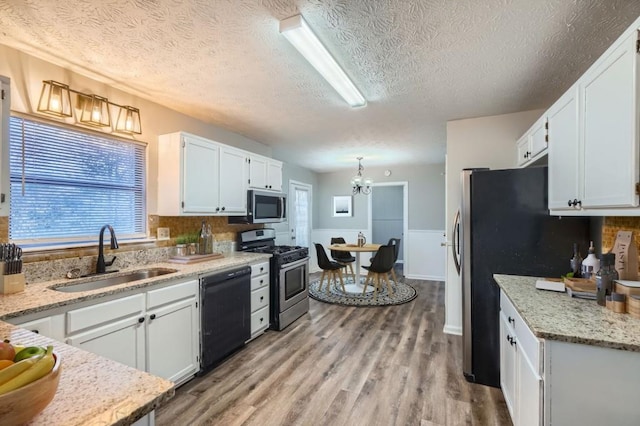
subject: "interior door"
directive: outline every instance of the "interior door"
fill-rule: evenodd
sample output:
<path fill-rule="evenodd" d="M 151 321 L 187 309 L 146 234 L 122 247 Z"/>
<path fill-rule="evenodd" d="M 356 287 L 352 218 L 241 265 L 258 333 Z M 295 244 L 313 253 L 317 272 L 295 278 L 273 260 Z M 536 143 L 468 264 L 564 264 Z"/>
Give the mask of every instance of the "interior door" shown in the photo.
<path fill-rule="evenodd" d="M 290 181 L 289 194 L 289 211 L 288 218 L 291 241 L 291 245 L 295 245 L 305 247 L 310 247 L 312 199 L 312 186 L 300 182 Z"/>

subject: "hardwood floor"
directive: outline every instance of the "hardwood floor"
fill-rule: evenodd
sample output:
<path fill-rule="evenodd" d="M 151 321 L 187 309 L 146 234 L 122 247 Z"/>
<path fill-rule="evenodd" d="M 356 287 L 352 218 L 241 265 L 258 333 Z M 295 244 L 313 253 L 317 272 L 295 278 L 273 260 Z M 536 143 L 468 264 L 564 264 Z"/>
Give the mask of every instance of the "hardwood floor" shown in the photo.
<path fill-rule="evenodd" d="M 281 332 L 269 331 L 246 346 L 204 377 L 194 379 L 177 390 L 176 395 L 167 405 L 156 412 L 157 425 L 477 425 L 510 425 L 511 421 L 500 389 L 466 383 L 461 371 L 461 337 L 443 334 L 444 310 L 444 283 L 428 281 L 405 280 L 418 290 L 418 298 L 400 306 L 366 308 L 348 307 L 326 304 L 312 299 L 309 313 Z"/>

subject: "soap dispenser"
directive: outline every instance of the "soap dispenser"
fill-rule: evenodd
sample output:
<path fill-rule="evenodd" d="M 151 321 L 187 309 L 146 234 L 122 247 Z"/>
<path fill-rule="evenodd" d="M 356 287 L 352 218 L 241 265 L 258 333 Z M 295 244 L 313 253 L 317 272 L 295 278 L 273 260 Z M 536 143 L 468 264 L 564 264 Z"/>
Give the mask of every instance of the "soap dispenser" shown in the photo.
<path fill-rule="evenodd" d="M 600 268 L 600 260 L 596 257 L 594 248 L 592 240 L 588 251 L 588 256 L 582 261 L 581 272 L 582 277 L 588 279 L 593 278 Z"/>

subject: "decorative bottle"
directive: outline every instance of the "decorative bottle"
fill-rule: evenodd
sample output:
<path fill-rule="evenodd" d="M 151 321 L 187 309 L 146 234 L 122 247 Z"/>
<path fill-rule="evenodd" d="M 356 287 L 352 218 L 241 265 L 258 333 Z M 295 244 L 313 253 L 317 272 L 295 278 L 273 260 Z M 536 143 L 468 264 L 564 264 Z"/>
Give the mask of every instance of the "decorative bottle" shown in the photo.
<path fill-rule="evenodd" d="M 602 306 L 606 306 L 606 297 L 612 294 L 614 281 L 619 277 L 613 265 L 615 264 L 615 254 L 611 253 L 606 253 L 601 256 L 600 268 L 596 275 L 596 279 L 597 303 Z"/>
<path fill-rule="evenodd" d="M 573 243 L 573 256 L 570 261 L 570 267 L 574 277 L 579 277 L 580 275 L 581 270 L 582 258 L 579 251 L 577 243 Z"/>
<path fill-rule="evenodd" d="M 202 222 L 199 238 L 199 254 L 206 254 L 207 246 L 206 228 L 206 224 L 204 220 Z"/>

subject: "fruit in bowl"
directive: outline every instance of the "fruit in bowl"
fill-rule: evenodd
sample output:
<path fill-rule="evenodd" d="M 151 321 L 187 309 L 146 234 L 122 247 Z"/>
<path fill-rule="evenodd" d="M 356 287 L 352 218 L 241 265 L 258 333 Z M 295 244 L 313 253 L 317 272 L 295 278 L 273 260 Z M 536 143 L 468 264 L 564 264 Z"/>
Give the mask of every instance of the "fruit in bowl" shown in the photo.
<path fill-rule="evenodd" d="M 38 351 L 30 349 L 35 355 L 17 361 L 0 369 L 0 424 L 24 424 L 36 416 L 50 403 L 54 396 L 58 386 L 61 369 L 61 357 L 53 351 L 53 346 L 48 346 L 46 350 Z M 16 356 L 21 352 L 30 348 L 24 348 L 14 356 Z"/>

